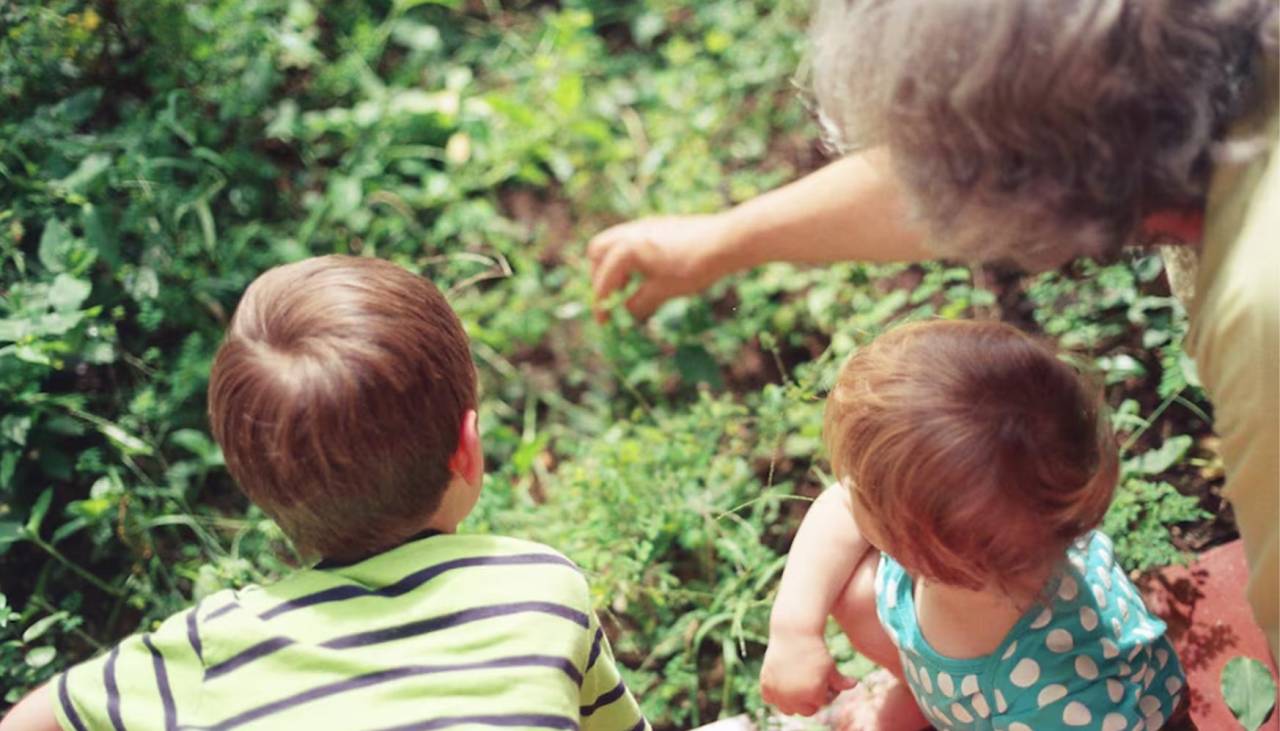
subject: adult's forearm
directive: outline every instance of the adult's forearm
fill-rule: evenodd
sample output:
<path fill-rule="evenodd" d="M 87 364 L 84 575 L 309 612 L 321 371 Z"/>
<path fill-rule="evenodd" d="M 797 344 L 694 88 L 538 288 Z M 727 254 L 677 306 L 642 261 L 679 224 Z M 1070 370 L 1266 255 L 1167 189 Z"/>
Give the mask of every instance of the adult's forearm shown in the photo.
<path fill-rule="evenodd" d="M 724 214 L 729 235 L 712 255 L 717 273 L 727 274 L 774 261 L 815 264 L 852 260 L 874 262 L 918 261 L 932 257 L 923 246 L 923 233 L 908 221 L 904 199 L 884 151 L 875 149 L 842 158 L 796 181 L 737 206 Z"/>

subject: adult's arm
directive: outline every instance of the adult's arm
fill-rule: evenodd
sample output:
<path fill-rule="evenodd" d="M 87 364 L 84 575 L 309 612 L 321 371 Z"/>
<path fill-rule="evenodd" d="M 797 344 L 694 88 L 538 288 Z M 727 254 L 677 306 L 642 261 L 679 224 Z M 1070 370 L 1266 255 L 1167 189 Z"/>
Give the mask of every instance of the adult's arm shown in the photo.
<path fill-rule="evenodd" d="M 915 261 L 931 258 L 922 243 L 922 232 L 908 221 L 904 201 L 884 151 L 876 149 L 842 158 L 796 181 L 718 214 L 645 218 L 615 226 L 597 235 L 588 246 L 595 297 L 599 304 L 636 274 L 644 280 L 626 305 L 638 317 L 647 317 L 668 298 L 699 292 L 722 277 L 772 261 L 818 264 L 850 260 L 878 262 Z"/>

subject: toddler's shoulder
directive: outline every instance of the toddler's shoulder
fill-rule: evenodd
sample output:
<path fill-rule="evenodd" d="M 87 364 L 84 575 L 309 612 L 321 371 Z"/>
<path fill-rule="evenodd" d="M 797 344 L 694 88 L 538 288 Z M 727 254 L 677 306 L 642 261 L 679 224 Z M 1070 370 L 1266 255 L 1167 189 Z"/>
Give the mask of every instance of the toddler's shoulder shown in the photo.
<path fill-rule="evenodd" d="M 1006 724 L 1016 719 L 1033 728 L 1052 721 L 1059 724 L 1102 723 L 1104 728 L 1117 727 L 1120 722 L 1156 721 L 1172 715 L 1186 679 L 1165 634 L 1165 624 L 1147 610 L 1138 591 L 1116 561 L 1110 539 L 1096 531 L 1079 539 L 1068 551 L 1066 567 L 1046 605 L 1033 614 L 993 670 L 991 682 L 1007 701 L 1008 711 L 1002 720 Z"/>

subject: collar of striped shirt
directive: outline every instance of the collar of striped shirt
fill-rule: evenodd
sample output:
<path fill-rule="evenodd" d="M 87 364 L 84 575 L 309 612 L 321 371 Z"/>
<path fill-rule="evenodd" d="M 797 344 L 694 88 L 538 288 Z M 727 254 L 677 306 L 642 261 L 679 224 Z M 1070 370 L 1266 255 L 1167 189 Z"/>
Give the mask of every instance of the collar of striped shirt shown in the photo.
<path fill-rule="evenodd" d="M 427 529 L 393 545 L 387 547 L 379 551 L 348 560 L 341 560 L 325 558 L 318 562 L 313 568 L 319 570 L 328 570 L 344 568 L 361 563 L 383 553 L 417 541 L 441 535 L 441 531 L 433 529 Z"/>

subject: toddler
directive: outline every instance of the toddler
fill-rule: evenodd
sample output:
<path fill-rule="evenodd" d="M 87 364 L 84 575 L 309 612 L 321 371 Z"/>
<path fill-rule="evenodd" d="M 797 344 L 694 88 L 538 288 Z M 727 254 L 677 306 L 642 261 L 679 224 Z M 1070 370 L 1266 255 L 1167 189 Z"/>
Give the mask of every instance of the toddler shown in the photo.
<path fill-rule="evenodd" d="M 838 482 L 813 503 L 793 544 L 773 612 L 761 684 L 766 699 L 785 712 L 811 714 L 853 682 L 838 674 L 822 638 L 826 617 L 833 614 L 857 649 L 889 672 L 849 710 L 857 727 L 880 729 L 997 729 L 1011 731 L 1082 728 L 1115 731 L 1158 730 L 1179 706 L 1186 680 L 1161 621 L 1150 614 L 1113 554 L 1111 541 L 1096 528 L 1109 506 L 1117 479 L 1117 452 L 1098 395 L 1049 348 L 1004 323 L 936 321 L 897 327 L 847 360 L 827 401 L 824 434 Z"/>
<path fill-rule="evenodd" d="M 588 585 L 574 563 L 547 547 L 516 539 L 453 533 L 477 501 L 485 470 L 477 424 L 475 372 L 462 324 L 432 284 L 384 260 L 329 256 L 279 267 L 262 275 L 247 289 L 213 365 L 209 388 L 209 416 L 230 473 L 253 501 L 274 518 L 303 554 L 322 558 L 319 563 L 270 585 L 222 591 L 60 676 L 29 696 L 0 725 L 4 731 L 209 729 L 418 730 L 483 727 L 641 731 L 649 728 L 620 677 L 589 599 Z"/>

